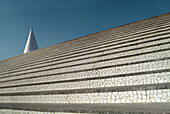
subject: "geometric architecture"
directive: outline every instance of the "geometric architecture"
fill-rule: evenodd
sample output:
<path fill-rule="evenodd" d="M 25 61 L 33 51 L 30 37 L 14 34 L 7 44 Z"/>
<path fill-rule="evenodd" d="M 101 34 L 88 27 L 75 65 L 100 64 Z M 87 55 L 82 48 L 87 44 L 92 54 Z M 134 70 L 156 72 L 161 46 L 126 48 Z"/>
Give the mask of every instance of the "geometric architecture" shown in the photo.
<path fill-rule="evenodd" d="M 33 32 L 33 30 L 31 27 L 30 31 L 27 41 L 25 48 L 23 53 L 25 53 L 38 49 L 38 46 Z"/>
<path fill-rule="evenodd" d="M 68 113 L 129 113 L 170 113 L 170 32 L 170 13 L 162 15 L 158 16 L 114 28 L 99 32 L 79 38 L 37 50 L 0 61 L 0 113 L 31 113 L 40 114 L 45 112 Z"/>

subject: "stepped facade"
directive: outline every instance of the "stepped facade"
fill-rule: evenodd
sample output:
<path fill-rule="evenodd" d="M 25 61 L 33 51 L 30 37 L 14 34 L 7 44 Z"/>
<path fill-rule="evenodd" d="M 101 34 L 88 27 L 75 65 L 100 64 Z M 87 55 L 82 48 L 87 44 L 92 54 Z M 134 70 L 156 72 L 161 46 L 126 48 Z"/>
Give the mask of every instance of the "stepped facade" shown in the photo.
<path fill-rule="evenodd" d="M 170 112 L 170 34 L 170 13 L 162 15 L 122 26 L 96 33 L 41 49 L 0 61 L 0 112 L 9 113 L 9 112 L 20 113 L 37 113 L 44 112 L 53 113 L 51 112 L 60 113 L 68 112 L 81 113 L 115 113 L 130 112 L 137 113 L 144 112 L 148 113 L 153 112 L 162 113 L 166 113 Z"/>

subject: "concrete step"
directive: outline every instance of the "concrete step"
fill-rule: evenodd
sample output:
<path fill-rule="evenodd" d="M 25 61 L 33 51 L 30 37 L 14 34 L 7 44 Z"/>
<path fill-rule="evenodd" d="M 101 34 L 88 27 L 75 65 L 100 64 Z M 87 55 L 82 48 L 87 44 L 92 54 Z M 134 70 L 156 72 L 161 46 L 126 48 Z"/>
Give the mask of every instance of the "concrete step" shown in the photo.
<path fill-rule="evenodd" d="M 170 85 L 169 78 L 170 80 L 170 72 L 146 72 L 144 74 L 144 71 L 142 75 L 142 73 L 132 73 L 126 74 L 126 76 L 118 75 L 117 76 L 111 75 L 103 77 L 101 77 L 78 79 L 67 80 L 59 81 L 53 80 L 49 81 L 45 80 L 44 82 L 37 81 L 39 82 L 31 82 L 30 80 L 26 80 L 25 83 L 20 83 L 23 81 L 19 79 L 17 84 L 16 81 L 14 85 L 14 81 L 7 85 L 7 84 L 4 85 L 0 87 L 0 94 L 2 97 L 2 93 L 20 93 L 31 92 L 29 93 L 36 92 L 41 92 L 45 91 L 49 92 L 52 91 L 52 92 L 61 90 L 63 94 L 64 90 L 71 90 L 88 89 L 99 88 L 100 90 L 102 89 L 111 88 L 118 91 L 119 90 L 126 89 L 126 87 L 128 87 L 134 90 L 137 86 L 143 88 L 137 88 L 140 89 L 144 88 L 143 86 L 147 87 L 151 87 L 152 85 L 158 87 L 165 85 Z"/>
<path fill-rule="evenodd" d="M 53 79 L 56 79 L 55 76 L 49 76 L 51 77 L 46 76 L 42 76 L 44 71 L 48 72 L 49 75 L 51 71 L 53 73 L 57 71 L 60 72 L 64 71 L 67 72 L 71 72 L 84 70 L 85 73 L 87 70 L 88 69 L 96 69 L 96 70 L 101 67 L 111 68 L 109 67 L 112 66 L 112 68 L 123 67 L 127 65 L 127 69 L 128 69 L 128 65 L 136 65 L 138 69 L 139 64 L 153 62 L 159 61 L 163 60 L 168 61 L 168 57 L 169 57 L 170 50 L 166 50 L 168 51 L 162 51 L 153 53 L 145 54 L 140 54 L 142 55 L 128 57 L 128 56 L 124 58 L 115 59 L 109 58 L 102 60 L 103 59 L 99 60 L 98 59 L 95 63 L 94 61 L 90 63 L 90 62 L 88 63 L 71 65 L 66 67 L 60 67 L 56 68 L 49 70 L 51 69 L 43 70 L 43 69 L 35 71 L 31 73 L 32 72 L 29 72 L 26 74 L 21 73 L 15 76 L 16 75 L 6 78 L 1 78 L 0 84 L 1 86 L 5 86 L 7 84 L 17 84 L 19 83 L 18 79 L 19 80 L 24 83 L 35 82 L 43 82 L 57 81 Z M 96 74 L 96 71 L 94 70 L 90 72 Z M 150 69 L 154 68 L 156 66 L 150 66 Z M 38 78 L 36 79 L 32 79 L 34 77 L 36 77 L 36 74 Z M 13 82 L 7 82 L 9 81 L 13 81 L 11 80 L 16 80 Z M 28 79 L 26 80 L 24 81 L 23 79 Z M 142 69 L 145 69 L 145 67 L 143 66 L 144 68 Z M 29 78 L 31 78 L 31 79 L 30 81 Z M 169 63 L 164 63 L 167 64 Z M 147 67 L 149 67 L 148 65 Z M 73 74 L 74 76 L 74 73 Z M 108 74 L 109 76 L 109 73 Z M 20 80 L 21 79 L 23 80 Z"/>
<path fill-rule="evenodd" d="M 48 63 L 44 65 L 45 64 L 41 64 L 38 66 L 33 66 L 20 69 L 18 69 L 14 71 L 3 73 L 0 74 L 1 75 L 5 76 L 7 74 L 16 73 L 14 72 L 20 73 L 18 72 L 27 70 L 29 73 L 31 69 L 35 69 L 35 67 L 37 71 L 38 68 L 43 69 L 41 68 L 46 69 L 50 67 L 56 67 L 56 65 L 59 66 L 63 66 L 61 63 L 66 63 L 66 65 L 63 65 L 66 66 L 67 66 L 68 63 L 70 66 L 70 62 L 74 61 L 74 63 L 76 59 L 86 58 L 88 57 L 97 56 L 105 54 L 120 52 L 127 50 L 133 49 L 134 51 L 137 48 L 147 47 L 148 46 L 157 44 L 161 43 L 165 43 L 170 40 L 169 35 L 162 35 L 158 37 L 152 37 L 151 40 L 145 39 L 139 42 L 140 41 L 136 42 L 133 42 L 131 45 L 131 43 L 126 45 L 122 47 L 123 46 L 115 47 L 110 47 L 100 48 L 97 52 L 99 53 L 95 53 L 92 51 L 88 51 L 88 54 L 84 54 L 82 57 L 82 54 L 77 57 L 76 53 L 74 56 L 72 54 L 71 56 L 73 56 L 73 57 L 67 57 L 62 59 L 58 59 L 58 61 L 56 60 L 53 62 Z M 80 62 L 79 65 L 81 62 L 80 60 Z M 60 64 L 62 65 L 59 65 Z"/>
<path fill-rule="evenodd" d="M 49 104 L 54 103 L 61 103 L 76 104 L 87 103 L 94 104 L 98 103 L 103 104 L 108 103 L 106 104 L 117 103 L 140 103 L 169 103 L 169 89 L 160 89 L 158 90 L 149 90 L 131 91 L 112 92 L 108 92 L 90 93 L 83 93 L 65 94 L 59 94 L 41 95 L 27 95 L 9 96 L 0 96 L 0 103 L 45 103 Z"/>
<path fill-rule="evenodd" d="M 156 53 L 160 50 L 161 51 L 165 50 L 164 51 L 168 49 L 169 45 L 170 44 L 163 44 L 165 45 L 160 45 L 152 47 L 145 48 L 143 49 L 139 49 L 138 51 L 134 50 L 128 51 L 122 52 L 124 53 L 111 54 L 112 56 L 109 55 L 103 56 L 99 56 L 99 58 L 101 57 L 101 60 L 109 59 L 113 60 L 117 58 L 118 59 L 131 56 L 138 56 L 138 54 L 140 55 L 148 53 Z M 64 72 L 72 72 L 76 71 L 75 72 L 83 70 L 85 68 L 83 66 L 79 65 L 78 67 L 82 69 L 76 69 L 76 66 L 65 68 L 57 69 L 46 70 L 42 71 L 44 70 L 39 71 L 35 71 L 31 73 L 32 72 L 26 73 L 22 73 L 15 75 L 10 75 L 2 77 L 0 78 L 5 78 L 12 79 L 13 76 L 15 80 L 16 79 L 20 77 L 20 78 L 23 77 L 21 78 L 28 77 L 34 77 L 42 75 L 43 76 L 44 74 L 44 76 L 48 74 L 48 75 L 55 74 L 64 74 Z M 94 66 L 93 68 L 96 67 L 97 68 L 93 63 L 92 66 Z M 104 60 L 103 65 L 105 65 L 106 60 L 105 62 Z M 85 67 L 87 68 L 91 68 L 92 67 Z M 73 69 L 73 71 L 70 69 L 71 68 Z M 86 66 L 89 64 L 85 65 Z M 106 65 L 108 66 L 107 63 Z M 85 71 L 87 71 L 86 69 Z"/>
<path fill-rule="evenodd" d="M 120 32 L 120 31 L 119 30 L 119 32 Z M 132 33 L 132 32 L 131 31 L 131 33 Z M 120 34 L 119 33 L 119 35 L 120 35 Z M 101 38 L 100 37 L 100 39 L 101 39 Z M 27 57 L 27 59 L 28 59 L 28 58 Z M 20 61 L 21 61 L 21 60 L 20 59 Z"/>
<path fill-rule="evenodd" d="M 132 45 L 133 44 L 141 42 L 141 45 L 143 41 L 152 40 L 153 40 L 155 39 L 154 34 L 152 38 L 150 35 L 149 35 L 147 36 L 143 37 L 145 36 L 141 37 L 140 36 L 141 40 L 139 40 L 135 41 L 135 39 L 131 40 L 134 42 L 127 42 L 123 44 L 121 42 L 121 45 L 114 45 L 116 44 L 114 43 L 110 44 L 105 46 L 106 47 L 101 46 L 104 48 L 97 47 L 98 50 L 96 51 L 101 51 L 104 50 L 102 51 L 112 48 L 112 49 L 117 48 L 123 46 L 126 44 L 128 46 L 129 45 L 130 47 L 130 43 Z M 160 35 L 162 33 L 158 34 L 161 36 L 159 37 L 158 35 L 158 38 L 168 37 L 169 35 L 167 32 L 169 31 L 164 31 L 163 33 L 168 35 L 162 35 L 164 34 Z M 95 50 L 92 49 L 90 52 L 89 50 L 88 53 L 93 52 L 95 52 Z M 26 67 L 26 66 L 21 67 L 23 66 L 18 66 L 21 68 Z M 9 69 L 6 71 L 10 71 L 9 70 L 11 71 L 13 69 Z M 148 37 L 148 39 L 145 39 L 145 37 Z M 62 56 L 66 58 L 68 57 L 66 56 Z M 15 67 L 13 68 L 17 69 L 19 68 Z M 51 62 L 53 59 L 50 59 Z M 71 56 L 73 56 L 72 53 Z M 61 57 L 58 58 L 61 59 Z M 87 54 L 87 51 L 85 51 L 86 52 Z M 80 54 L 82 55 L 81 52 Z M 75 53 L 74 56 L 76 55 Z M 120 44 L 120 42 L 118 43 Z M 48 62 L 47 60 L 46 62 Z M 35 62 L 34 64 L 36 64 Z M 1 74 L 3 74 L 2 72 Z"/>

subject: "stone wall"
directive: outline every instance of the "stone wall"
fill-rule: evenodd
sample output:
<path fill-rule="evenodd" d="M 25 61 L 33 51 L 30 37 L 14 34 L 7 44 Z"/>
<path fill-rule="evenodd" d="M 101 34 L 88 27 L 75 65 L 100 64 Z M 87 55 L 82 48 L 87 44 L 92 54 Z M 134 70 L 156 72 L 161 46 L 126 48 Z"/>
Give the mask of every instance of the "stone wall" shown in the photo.
<path fill-rule="evenodd" d="M 112 113 L 133 112 L 137 113 L 148 112 L 156 112 L 161 113 L 166 112 L 170 112 L 170 31 L 170 13 L 144 20 L 104 31 L 89 35 L 76 39 L 37 50 L 21 55 L 0 61 L 0 112 L 6 111 L 9 112 L 14 111 L 15 113 L 19 109 L 18 113 L 24 110 L 35 112 L 35 111 L 54 112 L 101 113 Z"/>

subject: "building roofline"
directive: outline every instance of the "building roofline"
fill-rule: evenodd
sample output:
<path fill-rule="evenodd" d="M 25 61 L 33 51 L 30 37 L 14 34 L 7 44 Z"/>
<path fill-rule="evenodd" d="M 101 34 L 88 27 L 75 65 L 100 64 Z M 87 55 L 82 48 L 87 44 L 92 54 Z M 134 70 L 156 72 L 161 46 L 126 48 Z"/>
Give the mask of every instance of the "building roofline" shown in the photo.
<path fill-rule="evenodd" d="M 27 54 L 37 52 L 35 51 L 41 50 L 52 47 L 62 45 L 66 43 L 78 40 L 84 38 L 91 36 L 96 35 L 100 33 L 102 33 L 116 29 L 131 25 L 139 23 L 150 20 L 154 19 L 168 15 L 170 15 L 170 11 L 169 13 L 167 13 L 156 16 L 148 18 L 133 22 L 122 25 L 112 28 L 101 31 L 87 35 L 83 36 L 70 40 L 55 44 L 47 47 L 41 48 L 37 50 L 32 51 L 28 53 L 22 54 L 7 58 L 7 59 L 0 60 L 0 62 L 3 61 L 4 61 L 14 58 Z"/>

